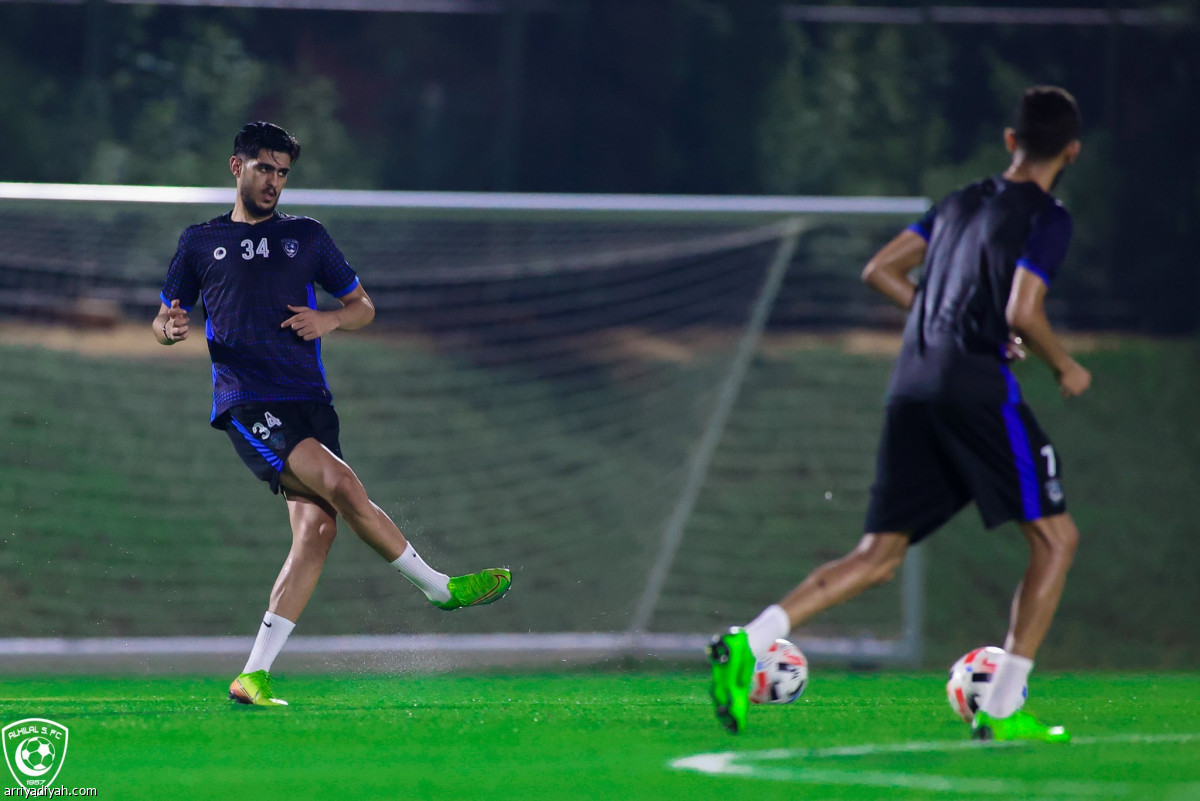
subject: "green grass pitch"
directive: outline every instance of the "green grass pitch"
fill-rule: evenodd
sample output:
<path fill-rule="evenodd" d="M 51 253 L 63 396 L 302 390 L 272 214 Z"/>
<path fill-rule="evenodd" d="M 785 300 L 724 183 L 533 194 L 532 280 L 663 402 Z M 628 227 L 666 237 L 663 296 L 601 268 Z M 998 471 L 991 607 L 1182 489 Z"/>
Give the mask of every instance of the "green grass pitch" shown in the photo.
<path fill-rule="evenodd" d="M 7 678 L 0 682 L 0 723 L 41 716 L 69 727 L 69 750 L 55 786 L 97 788 L 99 798 L 126 799 L 595 799 L 934 799 L 1200 799 L 1200 675 L 1092 673 L 1037 675 L 1029 707 L 1045 720 L 1068 724 L 1076 740 L 1069 745 L 972 743 L 944 701 L 942 673 L 851 673 L 817 668 L 805 696 L 791 706 L 752 708 L 749 730 L 735 737 L 716 727 L 706 695 L 706 671 L 699 664 L 692 670 L 661 671 L 369 676 L 281 676 L 277 688 L 293 705 L 284 711 L 233 707 L 223 700 L 223 678 Z"/>

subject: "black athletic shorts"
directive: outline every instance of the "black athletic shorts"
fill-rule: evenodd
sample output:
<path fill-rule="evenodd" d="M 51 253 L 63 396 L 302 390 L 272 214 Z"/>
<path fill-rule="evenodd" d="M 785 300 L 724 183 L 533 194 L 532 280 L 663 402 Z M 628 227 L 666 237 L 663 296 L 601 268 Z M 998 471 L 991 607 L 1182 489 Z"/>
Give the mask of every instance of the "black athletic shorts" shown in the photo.
<path fill-rule="evenodd" d="M 971 501 L 976 503 L 988 529 L 1010 520 L 1029 521 L 1067 511 L 1058 454 L 1024 403 L 971 403 L 899 401 L 889 404 L 877 458 L 877 468 L 865 524 L 866 533 L 908 532 L 913 543 L 929 535 Z"/>
<path fill-rule="evenodd" d="M 240 457 L 256 476 L 269 484 L 272 492 L 278 494 L 280 490 L 280 474 L 291 451 L 303 440 L 311 437 L 316 439 L 341 459 L 339 439 L 340 424 L 337 414 L 331 405 L 317 402 L 281 402 L 240 405 L 227 410 L 214 423 L 226 432 Z"/>

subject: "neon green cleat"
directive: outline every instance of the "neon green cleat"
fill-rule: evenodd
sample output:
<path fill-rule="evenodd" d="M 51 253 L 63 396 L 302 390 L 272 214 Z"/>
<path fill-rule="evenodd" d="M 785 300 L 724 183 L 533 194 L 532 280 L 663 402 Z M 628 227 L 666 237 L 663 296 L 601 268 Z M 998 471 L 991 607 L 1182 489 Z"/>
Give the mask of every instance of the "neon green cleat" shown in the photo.
<path fill-rule="evenodd" d="M 270 685 L 270 674 L 263 669 L 249 673 L 244 673 L 240 675 L 230 684 L 229 697 L 234 702 L 245 705 L 264 706 L 287 706 L 289 702 L 274 697 L 273 691 Z"/>
<path fill-rule="evenodd" d="M 1032 714 L 1024 711 L 1018 711 L 1006 718 L 998 718 L 979 710 L 975 715 L 972 725 L 972 735 L 974 739 L 1003 741 L 1022 740 L 1053 742 L 1070 742 L 1070 734 L 1061 726 L 1048 726 L 1039 722 Z"/>
<path fill-rule="evenodd" d="M 450 600 L 443 603 L 433 602 L 434 606 L 444 610 L 453 610 L 465 607 L 489 604 L 495 602 L 505 595 L 511 585 L 511 572 L 504 568 L 488 568 L 477 573 L 450 578 L 449 583 Z"/>
<path fill-rule="evenodd" d="M 742 629 L 734 626 L 727 634 L 714 636 L 708 648 L 708 656 L 712 672 L 712 682 L 710 694 L 714 703 L 716 715 L 721 724 L 733 734 L 745 729 L 749 703 L 749 693 L 755 665 L 755 658 L 750 648 L 747 633 Z"/>

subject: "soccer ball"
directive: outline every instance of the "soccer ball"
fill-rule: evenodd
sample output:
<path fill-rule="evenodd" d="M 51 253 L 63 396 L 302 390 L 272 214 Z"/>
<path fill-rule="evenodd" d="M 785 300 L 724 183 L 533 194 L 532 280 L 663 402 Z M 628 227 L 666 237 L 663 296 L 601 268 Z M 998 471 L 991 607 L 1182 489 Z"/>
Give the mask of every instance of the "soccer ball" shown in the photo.
<path fill-rule="evenodd" d="M 762 659 L 757 661 L 751 684 L 750 701 L 757 704 L 772 703 L 789 703 L 797 699 L 803 692 L 807 684 L 808 676 L 807 658 L 796 645 L 785 639 L 777 639 Z"/>
<path fill-rule="evenodd" d="M 1006 654 L 1003 649 L 993 646 L 988 646 L 974 649 L 962 657 L 951 667 L 946 687 L 948 700 L 951 707 L 967 724 L 972 723 L 987 685 L 991 682 L 998 664 L 998 658 Z M 1027 686 L 1022 691 L 1023 698 L 1027 696 Z"/>
<path fill-rule="evenodd" d="M 53 744 L 45 738 L 34 736 L 25 741 L 19 746 L 21 759 L 34 773 L 43 773 L 53 765 L 55 757 L 55 750 Z"/>

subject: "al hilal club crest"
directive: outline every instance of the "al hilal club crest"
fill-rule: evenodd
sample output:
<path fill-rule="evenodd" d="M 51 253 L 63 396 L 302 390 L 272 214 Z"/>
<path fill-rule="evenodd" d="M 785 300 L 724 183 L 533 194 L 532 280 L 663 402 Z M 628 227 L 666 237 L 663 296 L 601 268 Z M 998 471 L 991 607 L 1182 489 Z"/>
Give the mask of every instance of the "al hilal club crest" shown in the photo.
<path fill-rule="evenodd" d="M 30 718 L 11 723 L 0 730 L 5 758 L 11 773 L 20 786 L 31 789 L 48 789 L 56 779 L 65 759 L 68 742 L 68 728 L 48 719 Z"/>
<path fill-rule="evenodd" d="M 281 243 L 285 253 L 289 258 L 293 258 L 297 254 L 299 247 L 299 243 L 297 240 L 290 238 L 281 239 Z"/>

